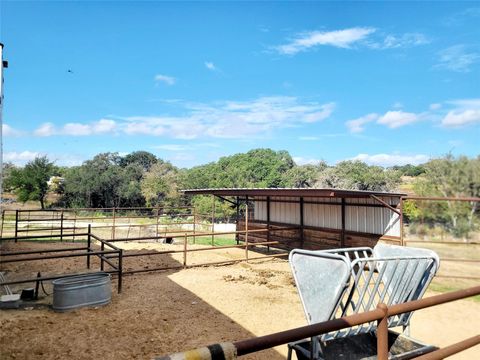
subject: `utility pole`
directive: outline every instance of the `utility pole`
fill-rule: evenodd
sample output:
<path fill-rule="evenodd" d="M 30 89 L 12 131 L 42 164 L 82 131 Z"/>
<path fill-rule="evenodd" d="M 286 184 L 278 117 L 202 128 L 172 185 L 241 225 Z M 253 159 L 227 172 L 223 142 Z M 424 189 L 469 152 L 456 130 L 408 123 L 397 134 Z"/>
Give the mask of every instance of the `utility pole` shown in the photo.
<path fill-rule="evenodd" d="M 4 81 L 3 76 L 3 69 L 8 67 L 8 62 L 3 60 L 3 49 L 4 45 L 0 42 L 0 209 L 3 208 L 3 113 L 4 95 L 3 85 Z"/>

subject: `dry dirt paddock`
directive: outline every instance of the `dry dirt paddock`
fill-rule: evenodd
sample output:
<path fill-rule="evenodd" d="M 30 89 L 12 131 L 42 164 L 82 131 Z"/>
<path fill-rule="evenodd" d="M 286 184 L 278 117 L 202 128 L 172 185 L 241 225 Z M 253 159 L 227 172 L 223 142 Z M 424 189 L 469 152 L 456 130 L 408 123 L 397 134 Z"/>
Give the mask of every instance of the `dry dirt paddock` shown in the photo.
<path fill-rule="evenodd" d="M 113 294 L 112 302 L 108 306 L 91 309 L 82 309 L 67 313 L 56 313 L 47 308 L 24 310 L 0 310 L 0 359 L 58 359 L 62 358 L 85 359 L 149 359 L 155 356 L 197 347 L 221 341 L 232 341 L 272 333 L 306 324 L 298 295 L 292 281 L 288 264 L 285 260 L 274 259 L 239 263 L 234 265 L 198 268 L 166 272 L 148 273 L 125 277 L 123 291 L 120 295 L 116 294 L 115 281 L 112 282 Z M 480 303 L 469 300 L 465 300 L 415 312 L 410 335 L 427 343 L 444 346 L 480 333 Z M 36 262 L 28 263 L 28 268 L 21 264 L 12 264 L 8 270 L 25 274 L 33 269 L 43 273 L 78 270 L 84 267 L 85 259 L 72 258 L 67 260 L 51 260 L 48 264 Z M 131 258 L 125 261 L 125 268 L 151 267 L 159 264 L 179 264 L 180 257 L 162 256 L 149 258 Z M 225 251 L 199 252 L 190 261 L 218 261 L 231 259 L 244 255 L 243 250 L 231 249 Z M 277 348 L 243 357 L 247 359 L 284 359 L 286 355 L 286 345 Z M 480 359 L 480 345 L 454 357 L 458 359 Z M 160 246 L 156 244 L 130 244 L 129 248 L 154 248 Z M 14 249 L 23 250 L 33 248 L 38 244 L 18 244 Z"/>

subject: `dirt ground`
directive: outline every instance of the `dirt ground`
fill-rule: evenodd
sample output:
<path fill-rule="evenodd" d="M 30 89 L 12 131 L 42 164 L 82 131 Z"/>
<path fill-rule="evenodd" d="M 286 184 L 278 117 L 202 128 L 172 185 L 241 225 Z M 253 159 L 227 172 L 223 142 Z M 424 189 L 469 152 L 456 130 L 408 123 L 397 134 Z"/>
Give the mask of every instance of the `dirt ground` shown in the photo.
<path fill-rule="evenodd" d="M 0 311 L 0 359 L 58 359 L 67 357 L 77 359 L 150 359 L 155 356 L 188 349 L 222 341 L 233 341 L 272 333 L 306 324 L 300 301 L 294 286 L 287 260 L 270 259 L 225 266 L 194 268 L 183 270 L 140 274 L 125 277 L 122 294 L 116 294 L 116 281 L 112 281 L 113 298 L 111 304 L 104 307 L 78 310 L 66 313 L 56 313 L 48 308 L 40 308 Z M 411 335 L 427 343 L 439 346 L 445 346 L 480 333 L 480 303 L 468 299 L 415 312 L 412 320 Z M 46 273 L 84 271 L 85 258 L 71 258 L 11 265 L 6 268 L 8 278 L 31 276 L 40 271 Z M 181 254 L 125 259 L 125 268 L 152 268 L 160 264 L 179 265 L 183 259 Z M 244 250 L 230 249 L 221 251 L 194 253 L 188 260 L 189 264 L 195 262 L 228 260 L 244 256 Z M 287 347 L 282 347 L 250 355 L 245 359 L 285 359 Z M 480 359 L 480 345 L 453 358 L 459 359 Z M 134 250 L 163 248 L 169 245 L 149 244 L 128 244 L 129 249 Z M 23 243 L 15 245 L 15 250 L 25 250 L 35 248 L 39 244 Z M 58 247 L 58 244 L 42 244 L 41 247 Z M 51 296 L 43 300 L 51 302 Z M 46 286 L 47 293 L 52 287 Z M 426 296 L 434 295 L 430 291 Z"/>

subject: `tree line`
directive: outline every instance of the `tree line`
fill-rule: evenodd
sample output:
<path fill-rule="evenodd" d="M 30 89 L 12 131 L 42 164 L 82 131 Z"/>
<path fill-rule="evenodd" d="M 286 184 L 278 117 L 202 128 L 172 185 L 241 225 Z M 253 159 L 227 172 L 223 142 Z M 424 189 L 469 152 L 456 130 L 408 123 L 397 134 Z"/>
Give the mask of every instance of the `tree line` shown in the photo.
<path fill-rule="evenodd" d="M 182 197 L 179 189 L 212 188 L 335 188 L 377 191 L 397 191 L 405 176 L 411 178 L 411 187 L 416 194 L 424 196 L 463 197 L 480 197 L 480 156 L 473 158 L 463 156 L 455 157 L 450 154 L 438 159 L 433 159 L 422 165 L 409 165 L 386 168 L 352 160 L 342 161 L 332 167 L 322 161 L 315 164 L 297 165 L 287 151 L 276 151 L 269 149 L 254 149 L 245 153 L 222 157 L 217 161 L 187 169 L 179 168 L 147 151 L 137 151 L 121 157 L 118 153 L 101 153 L 79 166 L 59 167 L 46 157 L 38 157 L 20 168 L 7 163 L 4 168 L 5 190 L 15 192 L 18 200 L 23 202 L 31 200 L 39 201 L 42 208 L 46 206 L 45 200 L 48 192 L 52 191 L 58 194 L 55 202 L 47 205 L 55 207 L 90 207 L 94 208 L 117 207 L 134 207 L 168 205 L 195 205 L 203 213 L 211 212 L 211 200 L 204 196 L 189 198 Z M 463 234 L 477 227 L 479 207 L 478 202 L 408 202 L 404 208 L 406 220 L 434 224 L 439 223 L 452 230 Z M 217 217 L 231 217 L 234 211 L 228 202 L 221 202 L 216 207 Z"/>

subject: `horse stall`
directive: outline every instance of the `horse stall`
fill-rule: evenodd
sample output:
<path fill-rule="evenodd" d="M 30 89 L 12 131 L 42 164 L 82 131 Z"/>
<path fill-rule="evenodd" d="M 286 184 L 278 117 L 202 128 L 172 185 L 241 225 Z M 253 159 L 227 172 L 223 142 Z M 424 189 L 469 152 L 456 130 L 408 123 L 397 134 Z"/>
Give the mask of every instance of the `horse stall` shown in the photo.
<path fill-rule="evenodd" d="M 226 189 L 198 189 L 184 190 L 184 195 L 211 195 L 213 200 L 229 201 L 237 210 L 236 228 L 238 232 L 236 238 L 238 243 L 250 243 L 279 242 L 273 247 L 289 250 L 296 248 L 312 250 L 363 246 L 374 247 L 379 241 L 395 245 L 403 245 L 402 220 L 402 197 L 406 194 L 369 191 L 361 191 L 330 189 L 250 189 L 242 188 Z"/>

